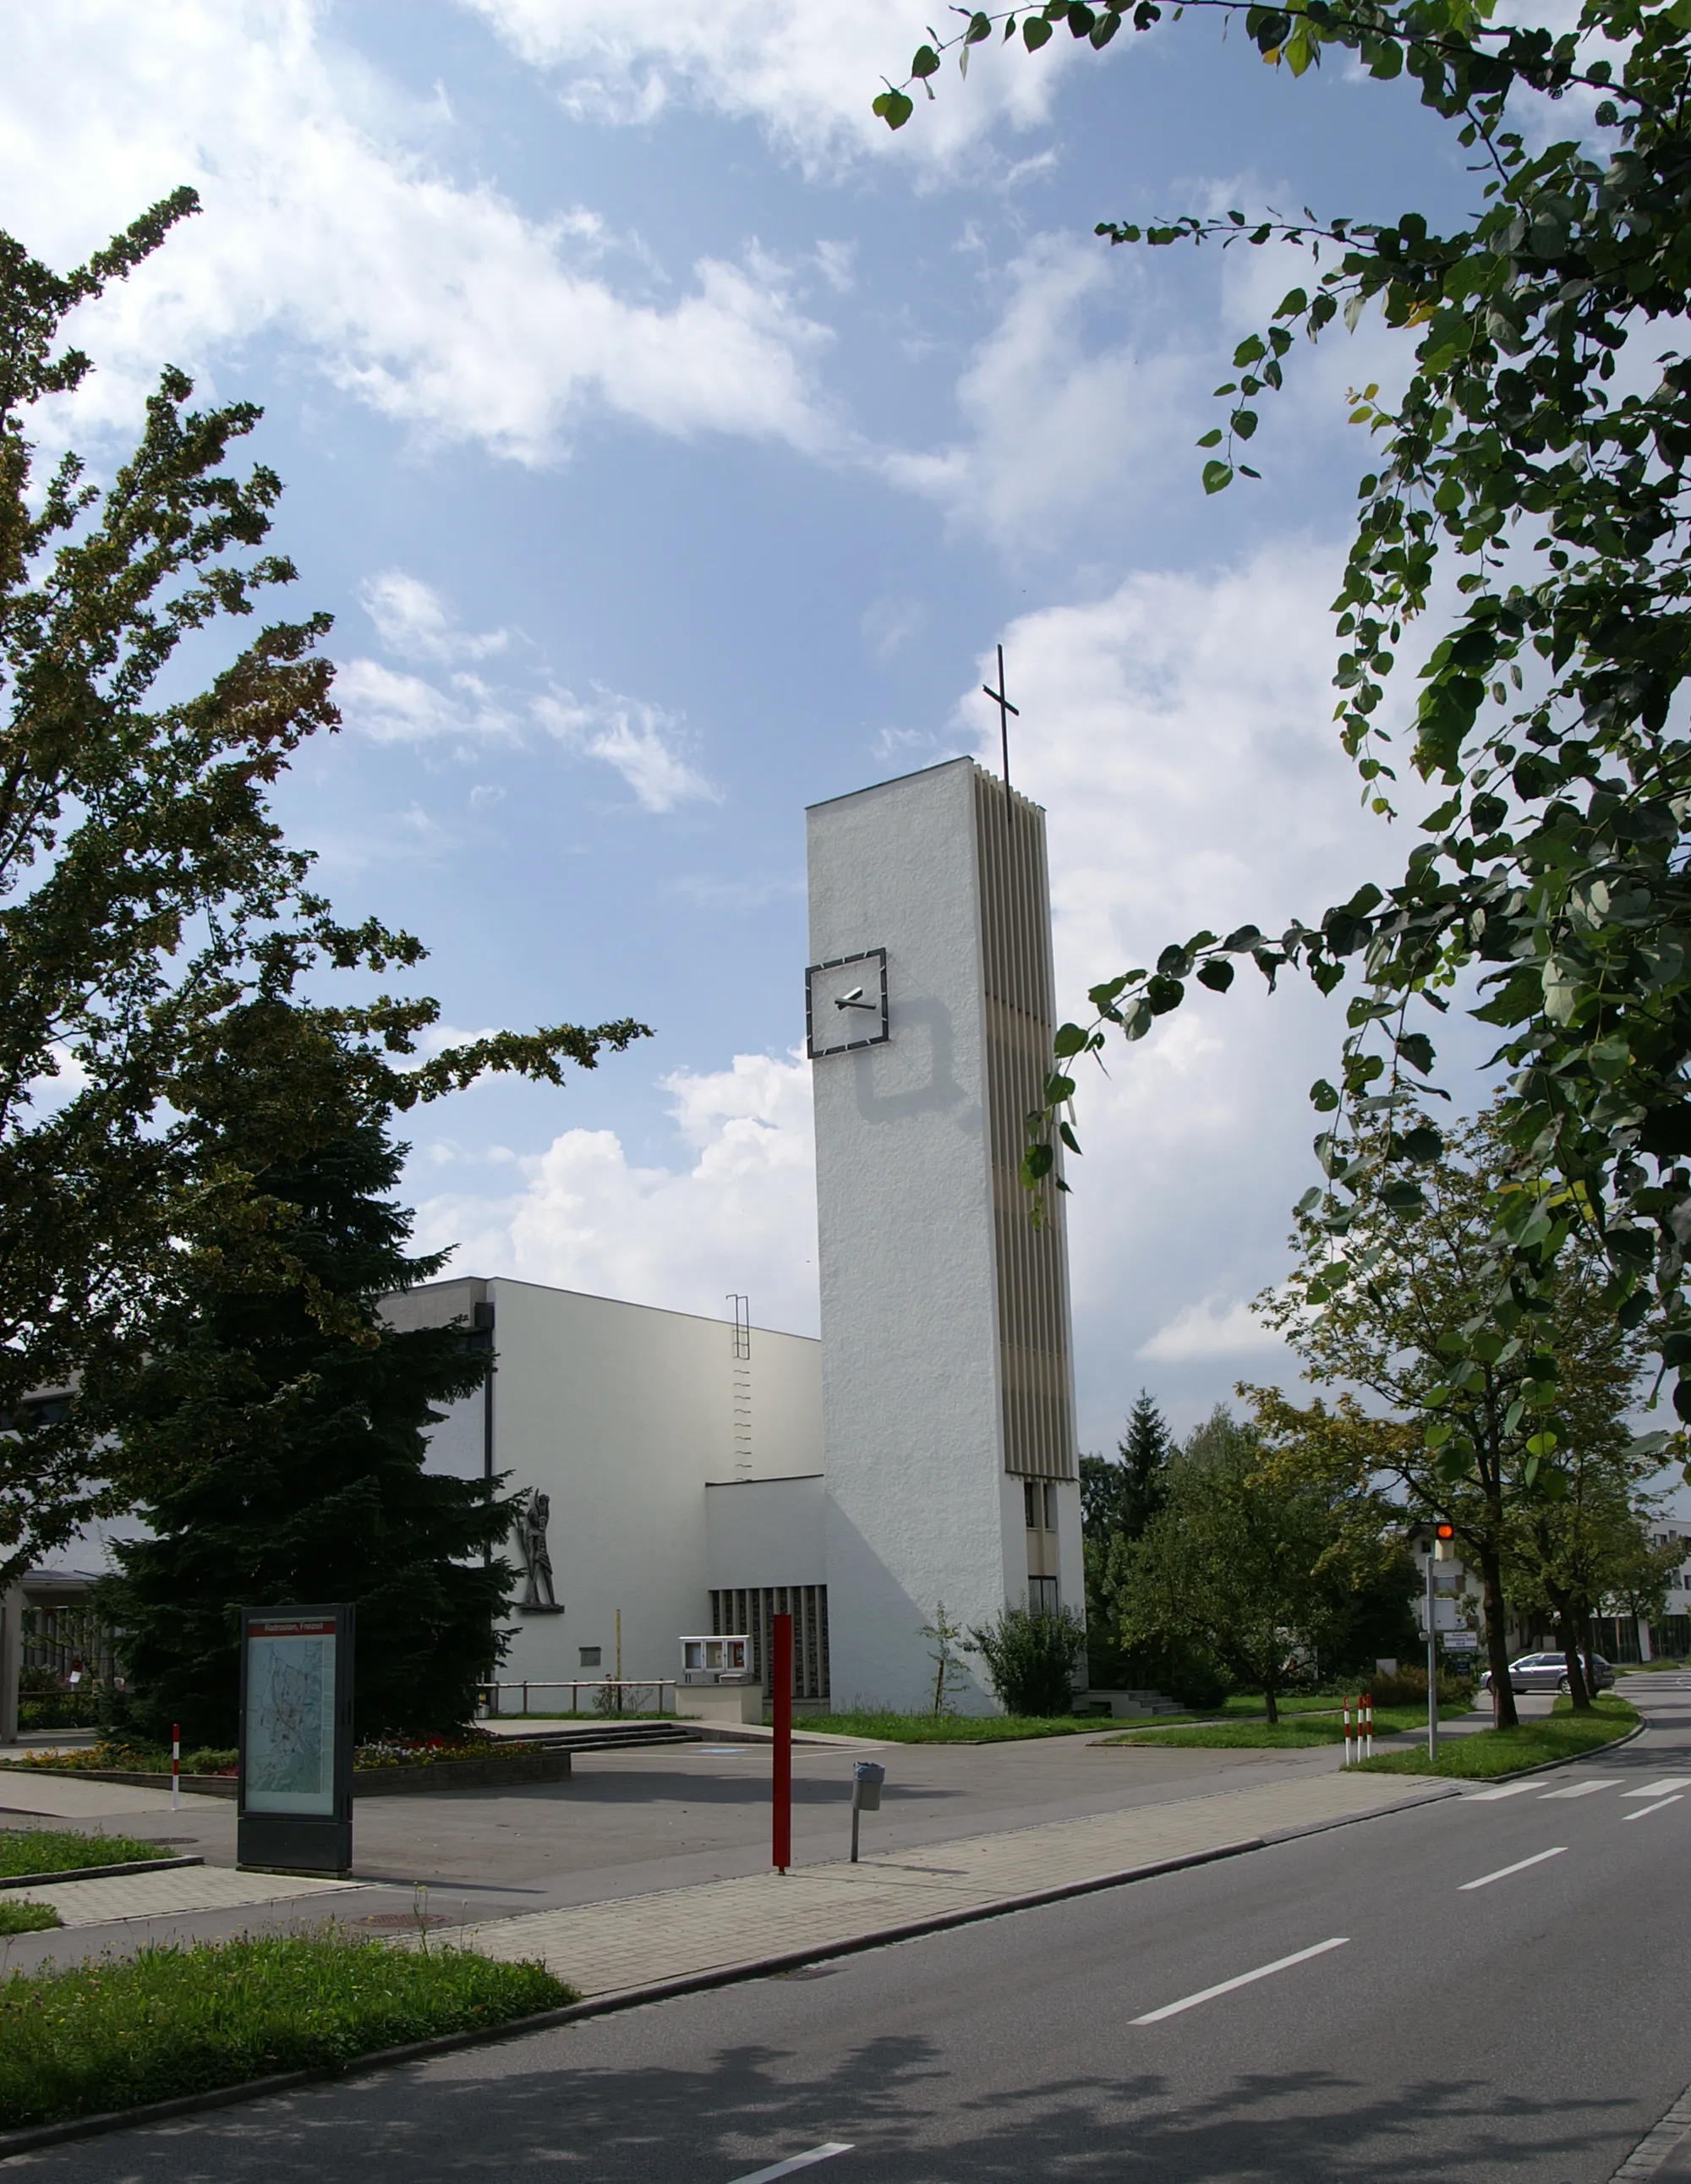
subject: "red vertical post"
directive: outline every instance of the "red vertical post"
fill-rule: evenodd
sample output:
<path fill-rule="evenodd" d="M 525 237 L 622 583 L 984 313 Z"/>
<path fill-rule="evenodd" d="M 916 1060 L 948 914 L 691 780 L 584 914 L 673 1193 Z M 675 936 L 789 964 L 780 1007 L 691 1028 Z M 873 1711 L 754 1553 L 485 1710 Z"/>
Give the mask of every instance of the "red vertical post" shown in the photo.
<path fill-rule="evenodd" d="M 793 1683 L 793 1622 L 790 1613 L 776 1613 L 773 1618 L 771 1669 L 773 1738 L 772 1794 L 772 1864 L 783 1875 L 791 1865 L 792 1777 L 792 1709 Z"/>

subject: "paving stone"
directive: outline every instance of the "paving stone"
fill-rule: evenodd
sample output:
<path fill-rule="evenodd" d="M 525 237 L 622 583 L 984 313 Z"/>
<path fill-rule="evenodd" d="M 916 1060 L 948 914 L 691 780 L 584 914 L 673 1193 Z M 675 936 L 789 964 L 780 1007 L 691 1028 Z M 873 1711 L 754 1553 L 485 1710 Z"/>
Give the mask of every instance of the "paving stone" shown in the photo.
<path fill-rule="evenodd" d="M 459 1941 L 502 1960 L 538 1958 L 589 1997 L 599 1997 L 781 1956 L 860 1942 L 926 1919 L 986 1909 L 993 1904 L 1173 1860 L 1320 1827 L 1451 1794 L 1450 1786 L 1360 1774 L 1332 1774 L 929 1845 L 921 1850 L 835 1863 L 509 1918 L 439 1936 L 436 1941 Z"/>
<path fill-rule="evenodd" d="M 226 1868 L 201 1866 L 93 1880 L 69 1879 L 5 1891 L 6 1898 L 51 1904 L 66 1926 L 80 1926 L 198 1911 L 237 1908 L 359 1888 L 363 1884 L 331 1880 L 238 1872 Z"/>

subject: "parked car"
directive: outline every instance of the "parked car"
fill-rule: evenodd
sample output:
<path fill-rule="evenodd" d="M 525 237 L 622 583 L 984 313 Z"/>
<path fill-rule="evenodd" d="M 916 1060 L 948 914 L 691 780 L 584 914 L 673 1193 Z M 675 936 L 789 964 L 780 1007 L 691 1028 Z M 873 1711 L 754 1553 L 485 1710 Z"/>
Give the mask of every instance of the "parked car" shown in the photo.
<path fill-rule="evenodd" d="M 1570 1689 L 1565 1655 L 1560 1652 L 1544 1652 L 1522 1655 L 1509 1665 L 1511 1689 L 1517 1693 L 1546 1691 L 1567 1694 Z M 1616 1678 L 1612 1666 L 1601 1657 L 1594 1656 L 1591 1658 L 1598 1691 L 1613 1686 Z M 1482 1691 L 1490 1689 L 1491 1674 L 1488 1669 L 1480 1678 L 1479 1687 Z"/>

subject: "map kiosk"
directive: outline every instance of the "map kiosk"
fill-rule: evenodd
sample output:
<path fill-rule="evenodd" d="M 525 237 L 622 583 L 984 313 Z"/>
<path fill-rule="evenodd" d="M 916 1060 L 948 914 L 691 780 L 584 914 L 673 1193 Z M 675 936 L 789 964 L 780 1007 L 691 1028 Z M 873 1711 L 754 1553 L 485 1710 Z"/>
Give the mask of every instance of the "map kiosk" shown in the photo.
<path fill-rule="evenodd" d="M 352 1861 L 353 1605 L 343 1604 L 242 1609 L 237 1864 L 242 1868 L 337 1875 L 348 1874 Z"/>

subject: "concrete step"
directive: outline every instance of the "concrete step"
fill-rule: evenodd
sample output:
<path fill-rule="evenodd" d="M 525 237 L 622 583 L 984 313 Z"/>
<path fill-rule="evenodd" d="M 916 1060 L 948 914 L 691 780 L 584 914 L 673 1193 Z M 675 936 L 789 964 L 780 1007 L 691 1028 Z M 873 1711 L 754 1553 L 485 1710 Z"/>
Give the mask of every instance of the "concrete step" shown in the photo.
<path fill-rule="evenodd" d="M 499 1734 L 554 1749 L 589 1751 L 692 1742 L 693 1728 L 672 1720 L 618 1721 L 613 1717 L 602 1722 L 545 1724 L 508 1724 Z"/>

